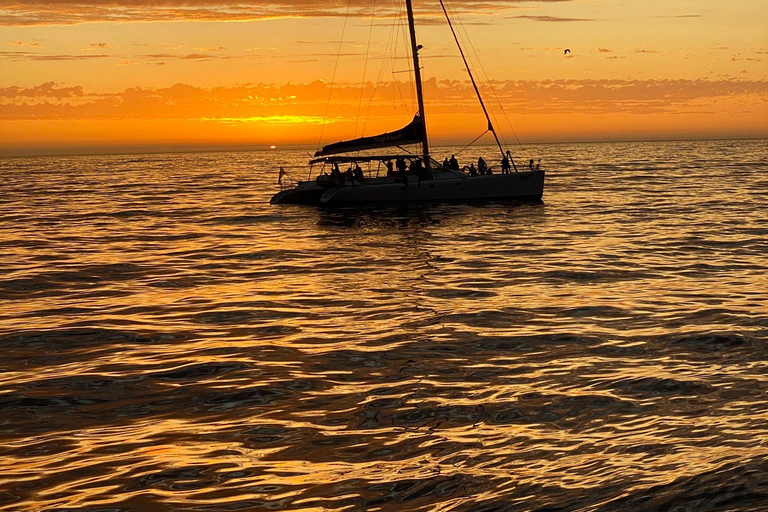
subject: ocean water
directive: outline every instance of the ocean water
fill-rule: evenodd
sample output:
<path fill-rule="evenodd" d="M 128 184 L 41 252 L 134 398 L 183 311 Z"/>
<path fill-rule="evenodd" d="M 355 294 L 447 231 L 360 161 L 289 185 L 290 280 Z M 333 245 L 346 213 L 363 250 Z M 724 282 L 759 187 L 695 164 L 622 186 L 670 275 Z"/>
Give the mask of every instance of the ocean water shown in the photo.
<path fill-rule="evenodd" d="M 525 156 L 540 158 L 548 173 L 543 203 L 442 204 L 341 210 L 267 205 L 281 164 L 295 177 L 307 156 L 301 152 L 256 152 L 1 159 L 0 170 L 0 510 L 130 510 L 457 511 L 768 510 L 768 140 L 527 146 Z"/>

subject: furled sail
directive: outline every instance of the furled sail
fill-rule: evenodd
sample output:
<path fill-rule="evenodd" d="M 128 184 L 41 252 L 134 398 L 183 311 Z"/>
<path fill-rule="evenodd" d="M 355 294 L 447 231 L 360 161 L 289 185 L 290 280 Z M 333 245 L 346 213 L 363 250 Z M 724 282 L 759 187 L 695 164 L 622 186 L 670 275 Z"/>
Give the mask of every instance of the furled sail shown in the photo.
<path fill-rule="evenodd" d="M 354 140 L 344 141 L 328 145 L 316 152 L 315 157 L 320 157 L 343 153 L 389 147 L 393 147 L 410 144 L 422 143 L 425 132 L 421 117 L 418 113 L 410 124 L 401 129 L 379 135 L 359 138 Z"/>

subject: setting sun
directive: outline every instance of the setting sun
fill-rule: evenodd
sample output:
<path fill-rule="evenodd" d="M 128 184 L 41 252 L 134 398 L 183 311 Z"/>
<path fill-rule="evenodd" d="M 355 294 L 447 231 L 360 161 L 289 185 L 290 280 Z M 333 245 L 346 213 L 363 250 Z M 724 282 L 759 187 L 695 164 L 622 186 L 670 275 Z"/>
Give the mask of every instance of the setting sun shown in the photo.
<path fill-rule="evenodd" d="M 290 0 L 273 5 L 256 2 L 117 2 L 98 0 L 94 2 L 16 2 L 0 5 L 3 29 L 0 100 L 1 150 L 7 153 L 45 145 L 50 147 L 205 143 L 228 144 L 310 144 L 396 128 L 415 113 L 400 1 L 336 3 L 321 7 L 309 2 Z M 525 141 L 647 139 L 662 138 L 762 137 L 768 134 L 768 41 L 765 30 L 768 3 L 755 0 L 734 3 L 723 0 L 625 3 L 583 0 L 556 2 L 497 2 L 489 4 L 455 0 L 446 4 L 462 25 L 458 35 L 469 45 L 469 57 L 496 116 L 506 116 L 520 137 Z M 437 2 L 416 1 L 415 12 L 420 28 L 426 108 L 431 118 L 430 133 L 437 141 L 472 140 L 485 125 Z"/>

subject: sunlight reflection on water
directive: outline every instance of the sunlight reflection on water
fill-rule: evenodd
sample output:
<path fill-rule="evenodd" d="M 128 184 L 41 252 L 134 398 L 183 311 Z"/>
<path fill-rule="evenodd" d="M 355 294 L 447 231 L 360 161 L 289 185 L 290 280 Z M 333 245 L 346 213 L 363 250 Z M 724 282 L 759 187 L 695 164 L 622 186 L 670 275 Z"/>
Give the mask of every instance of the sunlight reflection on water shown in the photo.
<path fill-rule="evenodd" d="M 528 148 L 542 156 L 549 175 L 543 204 L 429 205 L 341 210 L 268 206 L 279 164 L 294 172 L 306 159 L 300 152 L 224 153 L 1 159 L 0 243 L 5 270 L 0 279 L 0 509 L 22 511 L 74 507 L 116 510 L 554 510 L 662 509 L 763 510 L 768 504 L 766 333 L 768 329 L 767 145 L 765 141 L 551 145 Z"/>

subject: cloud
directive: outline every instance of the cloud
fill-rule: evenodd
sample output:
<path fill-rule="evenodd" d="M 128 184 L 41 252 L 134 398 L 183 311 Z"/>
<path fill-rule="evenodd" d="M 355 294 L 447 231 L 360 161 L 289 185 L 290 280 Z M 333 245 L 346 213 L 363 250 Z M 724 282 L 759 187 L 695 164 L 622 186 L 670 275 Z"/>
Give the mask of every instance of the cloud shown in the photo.
<path fill-rule="evenodd" d="M 657 18 L 701 18 L 702 16 L 698 14 L 687 14 L 683 15 L 672 15 L 658 16 L 654 16 Z"/>
<path fill-rule="evenodd" d="M 558 51 L 562 51 L 566 48 L 564 47 L 561 46 L 557 47 L 542 47 L 538 48 L 534 47 L 522 47 L 517 50 L 521 51 L 529 51 L 533 50 L 545 52 Z"/>
<path fill-rule="evenodd" d="M 25 46 L 25 43 L 21 41 L 5 41 L 4 43 L 5 45 L 14 46 Z"/>
<path fill-rule="evenodd" d="M 128 61 L 117 62 L 117 66 L 124 67 L 129 66 L 133 66 L 137 64 L 136 62 Z"/>
<path fill-rule="evenodd" d="M 574 22 L 595 21 L 594 19 L 586 18 L 570 18 L 550 16 L 545 16 L 541 15 L 537 16 L 533 15 L 520 15 L 516 16 L 510 16 L 506 19 L 522 19 L 541 22 Z"/>
<path fill-rule="evenodd" d="M 153 60 L 171 60 L 175 59 L 180 60 L 200 60 L 223 59 L 231 59 L 242 58 L 241 56 L 233 55 L 221 55 L 209 53 L 199 53 L 177 54 L 160 53 L 156 54 L 137 55 L 136 58 L 141 58 Z"/>
<path fill-rule="evenodd" d="M 636 48 L 635 53 L 646 54 L 659 54 L 663 53 L 662 51 L 654 50 L 641 49 L 637 49 Z"/>
<path fill-rule="evenodd" d="M 15 51 L 13 52 L 0 52 L 0 59 L 11 60 L 25 60 L 48 61 L 88 60 L 93 59 L 109 58 L 114 56 L 103 54 L 42 54 L 25 51 Z"/>
<path fill-rule="evenodd" d="M 181 20 L 212 21 L 228 20 L 233 21 L 313 17 L 338 17 L 346 15 L 348 2 L 343 0 L 271 0 L 266 2 L 262 0 L 164 0 L 159 2 L 152 0 L 55 0 L 51 2 L 42 2 L 38 0 L 0 0 L 0 25 L 62 25 L 97 22 L 177 21 Z M 454 0 L 454 7 L 464 12 L 483 13 L 507 9 L 517 4 L 532 2 L 565 2 L 573 0 L 499 0 L 492 2 L 485 0 Z M 367 16 L 370 11 L 370 2 L 366 0 L 351 0 L 349 13 L 354 16 L 360 15 Z M 421 6 L 419 14 L 442 15 L 438 5 Z M 384 16 L 394 14 L 381 7 L 378 12 Z"/>
<path fill-rule="evenodd" d="M 59 99 L 76 97 L 80 97 L 84 96 L 84 89 L 82 86 L 68 87 L 62 87 L 54 82 L 48 82 L 37 86 L 28 88 L 24 88 L 16 86 L 3 88 L 0 88 L 0 98 L 5 98 L 9 99 L 18 98 L 49 98 Z"/>
<path fill-rule="evenodd" d="M 225 50 L 226 48 L 222 46 L 217 46 L 219 47 L 194 47 L 193 49 L 198 51 L 205 52 L 216 52 Z"/>
<path fill-rule="evenodd" d="M 600 53 L 612 53 L 613 51 L 609 49 L 603 48 L 599 48 L 596 50 Z"/>
<path fill-rule="evenodd" d="M 257 84 L 207 88 L 181 84 L 165 88 L 130 88 L 118 93 L 107 91 L 86 91 L 82 86 L 66 87 L 50 82 L 32 88 L 14 87 L 0 88 L 0 120 L 100 120 L 130 119 L 159 120 L 200 120 L 260 118 L 275 118 L 289 116 L 319 116 L 324 112 L 329 92 L 329 85 L 318 80 L 303 84 Z M 685 111 L 724 98 L 740 98 L 753 105 L 768 100 L 768 80 L 725 79 L 715 80 L 584 80 L 497 81 L 493 84 L 499 98 L 506 108 L 520 115 L 597 114 L 620 113 L 647 114 L 661 114 Z M 432 79 L 425 81 L 425 89 L 435 115 L 472 115 L 477 113 L 476 99 L 471 84 L 466 81 Z M 361 92 L 360 85 L 336 84 L 333 97 L 333 114 L 341 119 L 356 119 Z M 366 104 L 371 97 L 378 98 L 370 112 L 371 117 L 392 118 L 391 98 L 403 84 L 387 83 L 374 88 L 373 84 L 367 84 L 362 91 Z"/>
<path fill-rule="evenodd" d="M 100 53 L 66 54 L 45 54 L 26 51 L 0 51 L 0 59 L 21 61 L 25 60 L 48 61 L 70 61 L 101 59 L 112 58 L 126 58 L 148 60 L 176 60 L 205 61 L 215 59 L 233 59 L 244 58 L 244 56 L 238 55 L 224 55 L 216 53 L 214 49 L 207 53 L 194 53 L 180 54 L 162 53 L 146 54 L 124 55 L 112 55 Z M 121 61 L 117 65 L 127 65 L 125 61 Z"/>
<path fill-rule="evenodd" d="M 739 53 L 732 55 L 730 60 L 735 62 L 736 61 L 760 61 L 763 59 L 757 58 L 748 57 L 744 57 Z"/>
<path fill-rule="evenodd" d="M 95 49 L 107 49 L 112 47 L 109 44 L 101 42 L 97 43 L 90 43 L 89 47 Z"/>

